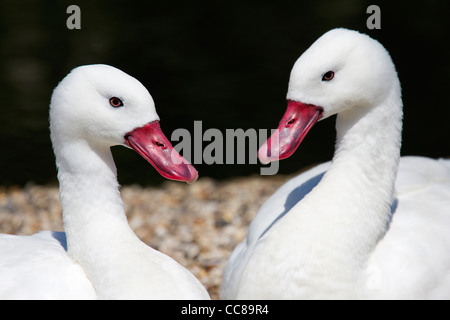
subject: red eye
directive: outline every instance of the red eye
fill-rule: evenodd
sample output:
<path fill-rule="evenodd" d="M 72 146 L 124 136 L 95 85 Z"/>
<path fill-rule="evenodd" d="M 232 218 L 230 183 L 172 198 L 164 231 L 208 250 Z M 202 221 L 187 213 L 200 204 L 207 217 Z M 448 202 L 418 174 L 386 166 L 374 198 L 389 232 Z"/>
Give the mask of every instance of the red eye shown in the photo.
<path fill-rule="evenodd" d="M 121 99 L 116 97 L 113 97 L 109 99 L 110 105 L 115 108 L 116 108 L 120 107 L 124 105 Z"/>
<path fill-rule="evenodd" d="M 329 71 L 325 73 L 325 75 L 324 73 L 322 77 L 322 81 L 329 81 L 333 79 L 335 74 L 333 71 Z"/>

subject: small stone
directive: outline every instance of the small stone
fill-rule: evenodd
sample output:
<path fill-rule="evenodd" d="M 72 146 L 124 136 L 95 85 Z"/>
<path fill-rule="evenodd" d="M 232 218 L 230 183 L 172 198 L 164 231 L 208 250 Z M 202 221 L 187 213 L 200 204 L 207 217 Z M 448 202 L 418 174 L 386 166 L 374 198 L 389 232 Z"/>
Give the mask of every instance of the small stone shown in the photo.
<path fill-rule="evenodd" d="M 143 187 L 136 185 L 122 186 L 121 193 L 130 226 L 145 243 L 170 256 L 193 273 L 205 286 L 214 300 L 218 298 L 223 271 L 227 261 L 233 250 L 245 237 L 250 223 L 265 200 L 290 177 L 281 175 L 266 177 L 254 176 L 219 181 L 209 178 L 201 178 L 192 185 L 172 181 L 168 181 L 157 187 Z M 63 230 L 58 186 L 42 186 L 27 184 L 24 188 L 14 187 L 0 187 L 0 233 L 23 234 L 31 234 L 41 230 Z"/>

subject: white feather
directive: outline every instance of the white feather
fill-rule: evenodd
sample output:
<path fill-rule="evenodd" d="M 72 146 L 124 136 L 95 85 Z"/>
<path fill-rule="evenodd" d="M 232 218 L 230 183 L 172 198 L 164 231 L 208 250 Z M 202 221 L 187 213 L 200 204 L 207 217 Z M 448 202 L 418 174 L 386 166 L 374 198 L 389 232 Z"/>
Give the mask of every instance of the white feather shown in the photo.
<path fill-rule="evenodd" d="M 66 233 L 44 232 L 29 236 L 0 235 L 0 299 L 210 299 L 207 291 L 193 275 L 171 258 L 149 247 L 139 240 L 128 225 L 118 187 L 115 165 L 110 150 L 111 145 L 124 145 L 124 134 L 158 119 L 152 98 L 148 92 L 138 81 L 119 70 L 105 65 L 92 65 L 75 68 L 58 86 L 53 93 L 50 110 L 51 136 L 55 153 L 63 212 L 63 220 Z M 127 106 L 119 109 L 112 108 L 109 104 L 110 97 L 120 97 Z"/>
<path fill-rule="evenodd" d="M 279 189 L 261 208 L 251 225 L 246 239 L 236 247 L 227 264 L 221 288 L 221 298 L 228 299 L 362 299 L 366 298 L 393 299 L 450 299 L 450 161 L 415 157 L 400 157 L 402 105 L 399 81 L 393 64 L 386 50 L 377 41 L 354 31 L 336 28 L 322 36 L 298 59 L 293 68 L 289 84 L 288 99 L 323 107 L 323 119 L 337 113 L 336 129 L 337 133 L 336 150 L 332 161 L 318 166 L 292 179 Z M 321 75 L 330 70 L 335 72 L 334 80 L 327 82 L 321 81 Z"/>

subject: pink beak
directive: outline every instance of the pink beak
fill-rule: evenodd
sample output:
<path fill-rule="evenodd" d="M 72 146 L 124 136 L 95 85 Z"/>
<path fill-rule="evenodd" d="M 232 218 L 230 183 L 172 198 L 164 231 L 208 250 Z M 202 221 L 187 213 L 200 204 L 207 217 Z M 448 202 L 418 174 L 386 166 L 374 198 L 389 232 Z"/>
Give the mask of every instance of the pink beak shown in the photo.
<path fill-rule="evenodd" d="M 314 105 L 288 100 L 287 110 L 282 118 L 276 131 L 260 148 L 258 152 L 258 156 L 261 162 L 266 164 L 272 161 L 281 160 L 290 157 L 298 147 L 308 132 L 316 122 L 320 119 L 323 112 L 322 108 Z"/>
<path fill-rule="evenodd" d="M 168 179 L 180 181 L 184 181 L 188 183 L 192 183 L 196 181 L 198 177 L 198 173 L 195 168 L 176 151 L 161 130 L 159 121 L 154 121 L 135 129 L 125 135 L 125 141 L 128 146 L 132 148 L 142 156 L 163 176 Z"/>

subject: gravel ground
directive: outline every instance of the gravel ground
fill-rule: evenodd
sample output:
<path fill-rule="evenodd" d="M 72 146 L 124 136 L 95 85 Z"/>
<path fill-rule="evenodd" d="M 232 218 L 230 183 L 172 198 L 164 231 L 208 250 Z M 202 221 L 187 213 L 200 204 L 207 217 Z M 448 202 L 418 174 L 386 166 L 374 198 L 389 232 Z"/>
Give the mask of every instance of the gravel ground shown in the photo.
<path fill-rule="evenodd" d="M 277 176 L 255 176 L 219 181 L 208 178 L 200 178 L 196 183 L 189 185 L 184 183 L 168 181 L 158 187 L 122 186 L 121 191 L 130 226 L 143 241 L 154 248 L 170 256 L 187 268 L 204 284 L 213 299 L 217 299 L 223 272 L 227 260 L 235 246 L 244 239 L 249 224 L 262 204 L 289 176 L 275 175 Z M 0 186 L 0 233 L 27 235 L 43 230 L 63 231 L 58 191 L 57 186 L 42 186 L 29 184 L 23 188 L 13 187 L 5 188 Z"/>

